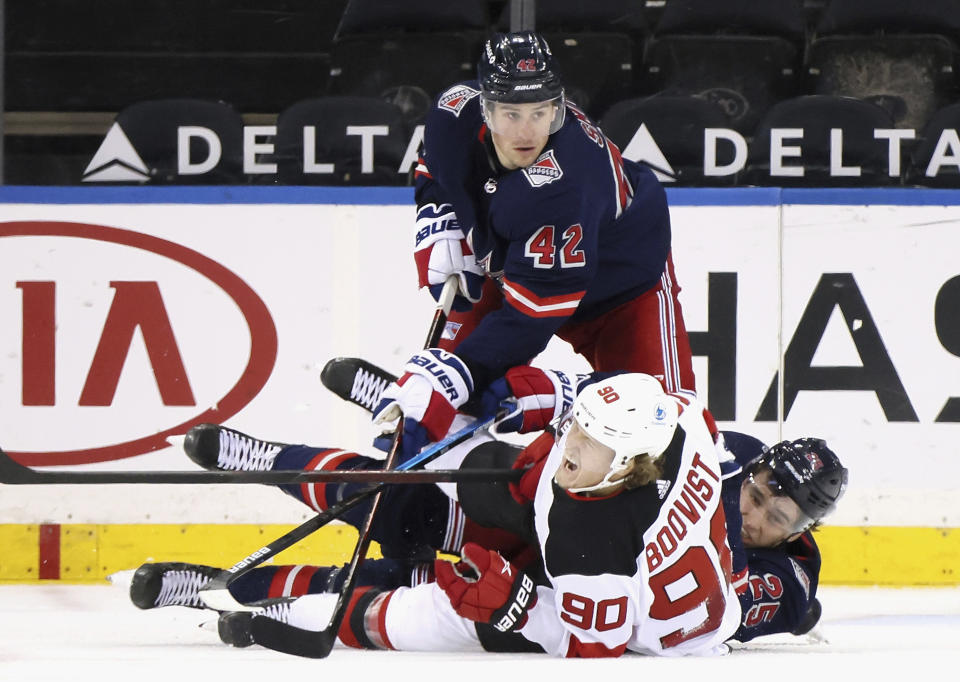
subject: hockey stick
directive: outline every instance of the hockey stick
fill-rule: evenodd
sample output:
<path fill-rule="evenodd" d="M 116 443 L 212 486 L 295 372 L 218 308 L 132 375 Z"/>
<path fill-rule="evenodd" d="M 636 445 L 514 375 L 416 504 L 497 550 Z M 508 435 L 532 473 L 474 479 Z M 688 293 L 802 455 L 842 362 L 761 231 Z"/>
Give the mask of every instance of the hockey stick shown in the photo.
<path fill-rule="evenodd" d="M 239 602 L 229 593 L 228 586 L 241 576 L 296 543 L 364 501 L 382 489 L 383 485 L 374 485 L 360 491 L 327 509 L 263 547 L 253 552 L 229 568 L 223 570 L 212 578 L 199 592 L 200 598 L 208 608 L 220 611 L 251 611 L 255 609 Z M 471 438 L 477 433 L 489 428 L 496 422 L 495 417 L 486 420 L 474 422 L 430 447 L 393 470 L 398 473 L 407 472 L 434 459 Z"/>
<path fill-rule="evenodd" d="M 15 485 L 50 484 L 258 484 L 281 485 L 308 483 L 351 483 L 420 484 L 474 480 L 514 480 L 519 472 L 508 470 L 438 470 L 424 471 L 394 470 L 390 471 L 372 470 L 350 471 L 111 471 L 98 472 L 39 471 L 21 465 L 0 449 L 0 483 Z"/>
<path fill-rule="evenodd" d="M 330 654 L 356 585 L 359 569 L 363 562 L 371 539 L 372 524 L 382 498 L 382 490 L 378 490 L 373 497 L 370 508 L 359 531 L 359 537 L 333 612 L 326 627 L 319 631 L 306 630 L 260 615 L 254 615 L 250 624 L 252 638 L 254 642 L 271 649 L 285 653 L 313 658 L 323 658 Z M 425 349 L 435 346 L 439 341 L 458 286 L 457 278 L 451 275 L 444 284 L 425 344 Z M 385 470 L 392 469 L 399 455 L 401 440 L 403 415 L 384 465 Z"/>

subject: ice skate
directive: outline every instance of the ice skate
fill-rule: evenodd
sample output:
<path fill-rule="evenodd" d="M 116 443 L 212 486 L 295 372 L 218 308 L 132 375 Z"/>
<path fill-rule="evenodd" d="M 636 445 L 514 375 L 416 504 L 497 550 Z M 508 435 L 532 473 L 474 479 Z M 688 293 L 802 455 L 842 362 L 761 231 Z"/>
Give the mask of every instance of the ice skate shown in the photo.
<path fill-rule="evenodd" d="M 250 646 L 255 643 L 251 633 L 251 624 L 254 615 L 262 615 L 284 623 L 288 621 L 290 608 L 289 604 L 296 598 L 285 597 L 283 598 L 267 599 L 251 603 L 251 606 L 260 607 L 256 612 L 244 611 L 222 613 L 218 619 L 217 628 L 219 636 L 222 642 L 231 646 L 242 648 Z"/>
<path fill-rule="evenodd" d="M 150 609 L 168 606 L 185 606 L 193 608 L 204 608 L 199 592 L 220 569 L 196 564 L 172 562 L 146 563 L 139 567 L 134 574 L 130 584 L 130 599 L 139 609 Z"/>
<path fill-rule="evenodd" d="M 274 460 L 285 444 L 257 439 L 232 429 L 214 424 L 201 424 L 190 428 L 184 442 L 184 449 L 189 458 L 202 467 L 209 470 L 252 471 L 266 471 L 271 469 Z"/>

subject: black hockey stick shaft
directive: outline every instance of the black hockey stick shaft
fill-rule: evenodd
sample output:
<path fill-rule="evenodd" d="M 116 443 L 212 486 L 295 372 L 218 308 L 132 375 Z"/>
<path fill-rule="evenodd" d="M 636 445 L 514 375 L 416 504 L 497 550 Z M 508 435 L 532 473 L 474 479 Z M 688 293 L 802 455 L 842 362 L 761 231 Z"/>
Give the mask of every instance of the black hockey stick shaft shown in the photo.
<path fill-rule="evenodd" d="M 212 578 L 200 591 L 200 598 L 207 607 L 220 611 L 234 611 L 255 610 L 233 599 L 228 586 L 243 575 L 282 551 L 305 538 L 331 521 L 338 518 L 382 489 L 383 485 L 373 485 L 336 504 L 288 532 L 284 536 L 253 552 L 229 568 L 223 570 Z M 398 473 L 429 462 L 494 424 L 494 417 L 486 420 L 476 422 L 449 436 L 444 440 L 430 447 L 402 466 Z"/>
<path fill-rule="evenodd" d="M 373 497 L 370 508 L 359 531 L 358 540 L 333 612 L 326 627 L 319 631 L 310 631 L 288 625 L 260 615 L 254 617 L 251 622 L 251 636 L 256 643 L 281 652 L 313 658 L 325 658 L 333 648 L 341 625 L 355 589 L 360 567 L 364 561 L 371 538 L 372 525 L 382 498 L 382 490 L 378 490 Z M 425 349 L 434 346 L 439 342 L 450 309 L 457 291 L 457 278 L 452 276 L 445 282 L 425 343 Z M 388 470 L 394 467 L 399 454 L 403 429 L 401 420 L 383 468 Z"/>
<path fill-rule="evenodd" d="M 306 483 L 381 483 L 394 485 L 403 484 L 426 484 L 475 480 L 517 480 L 518 472 L 510 470 L 410 470 L 300 471 L 122 471 L 86 472 L 64 471 L 39 471 L 20 465 L 0 449 L 0 483 L 15 485 L 77 484 L 253 484 L 286 485 Z"/>

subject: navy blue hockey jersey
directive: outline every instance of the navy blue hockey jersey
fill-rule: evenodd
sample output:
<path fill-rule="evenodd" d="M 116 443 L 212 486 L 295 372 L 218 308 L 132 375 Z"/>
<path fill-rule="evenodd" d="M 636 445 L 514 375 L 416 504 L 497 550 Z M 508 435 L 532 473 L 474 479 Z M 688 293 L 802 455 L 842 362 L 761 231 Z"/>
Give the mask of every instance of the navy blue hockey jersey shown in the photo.
<path fill-rule="evenodd" d="M 478 260 L 501 287 L 506 304 L 487 315 L 456 351 L 480 378 L 495 378 L 509 367 L 526 363 L 544 348 L 552 335 L 565 323 L 594 319 L 657 285 L 663 273 L 671 239 L 668 209 L 664 191 L 650 169 L 622 158 L 619 149 L 576 107 L 568 103 L 564 125 L 550 137 L 540 157 L 526 168 L 508 171 L 501 168 L 481 114 L 479 84 L 474 81 L 453 86 L 439 96 L 426 120 L 423 154 L 416 172 L 416 198 L 418 206 L 451 204 Z"/>
<path fill-rule="evenodd" d="M 740 514 L 729 512 L 733 504 L 739 513 L 739 493 L 744 476 L 742 472 L 724 480 L 723 495 L 727 513 L 728 536 L 733 554 L 734 571 L 744 561 L 749 572 L 746 589 L 739 594 L 742 611 L 742 622 L 733 639 L 744 642 L 762 635 L 794 631 L 804 620 L 816 595 L 821 564 L 820 553 L 812 533 L 808 531 L 792 542 L 773 548 L 744 548 L 739 532 Z M 760 455 L 764 445 L 758 440 L 745 434 L 723 431 L 726 446 L 741 466 Z"/>

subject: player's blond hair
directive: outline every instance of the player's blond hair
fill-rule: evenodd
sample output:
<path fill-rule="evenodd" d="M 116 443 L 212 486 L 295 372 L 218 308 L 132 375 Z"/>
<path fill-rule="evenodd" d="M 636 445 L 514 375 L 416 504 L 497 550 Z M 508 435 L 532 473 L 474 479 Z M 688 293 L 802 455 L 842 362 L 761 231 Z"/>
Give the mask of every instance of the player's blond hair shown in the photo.
<path fill-rule="evenodd" d="M 623 480 L 625 489 L 630 490 L 644 486 L 654 482 L 662 477 L 662 468 L 660 462 L 660 458 L 653 459 L 647 454 L 635 456 L 632 460 L 629 472 Z"/>

